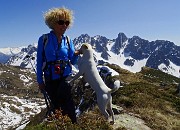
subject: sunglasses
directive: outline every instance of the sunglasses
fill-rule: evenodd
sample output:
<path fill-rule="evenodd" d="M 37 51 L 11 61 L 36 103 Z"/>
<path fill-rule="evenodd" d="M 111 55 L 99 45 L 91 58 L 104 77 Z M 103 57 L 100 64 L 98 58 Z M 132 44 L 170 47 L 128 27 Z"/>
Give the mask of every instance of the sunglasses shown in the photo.
<path fill-rule="evenodd" d="M 69 21 L 60 20 L 57 22 L 59 25 L 63 25 L 66 24 L 64 25 L 69 26 L 70 22 Z"/>

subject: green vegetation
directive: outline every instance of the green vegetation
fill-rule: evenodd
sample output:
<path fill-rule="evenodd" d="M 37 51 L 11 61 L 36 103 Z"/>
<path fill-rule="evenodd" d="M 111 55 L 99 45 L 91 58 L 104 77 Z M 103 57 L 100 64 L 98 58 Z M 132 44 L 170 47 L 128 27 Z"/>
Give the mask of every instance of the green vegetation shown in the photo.
<path fill-rule="evenodd" d="M 154 69 L 144 68 L 141 72 L 136 75 L 139 75 L 138 79 L 142 79 L 137 82 L 132 80 L 131 83 L 130 83 L 126 85 L 114 94 L 113 103 L 122 106 L 128 111 L 137 114 L 145 121 L 148 126 L 154 130 L 160 130 L 158 129 L 169 130 L 178 130 L 180 127 L 180 97 L 175 93 L 177 88 L 177 84 L 175 84 L 179 82 L 179 79 L 177 78 Z"/>
<path fill-rule="evenodd" d="M 70 119 L 66 116 L 63 116 L 61 113 L 61 111 L 56 111 L 56 114 L 52 115 L 53 116 L 49 118 L 50 122 L 45 121 L 42 123 L 35 125 L 31 122 L 25 129 L 26 130 L 94 130 L 92 129 L 99 130 L 112 130 L 112 128 L 103 117 L 104 116 L 101 116 L 95 112 L 91 112 L 82 114 L 78 119 L 78 123 L 76 124 L 72 124 Z"/>

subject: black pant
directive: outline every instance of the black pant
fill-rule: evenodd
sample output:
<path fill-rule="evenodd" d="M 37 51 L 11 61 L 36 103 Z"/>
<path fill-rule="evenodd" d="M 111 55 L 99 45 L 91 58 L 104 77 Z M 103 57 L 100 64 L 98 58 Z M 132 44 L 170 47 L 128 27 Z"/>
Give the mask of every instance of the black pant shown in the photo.
<path fill-rule="evenodd" d="M 73 124 L 74 122 L 75 124 L 76 120 L 75 107 L 71 92 L 71 88 L 72 88 L 66 81 L 63 77 L 62 79 L 47 81 L 46 84 L 46 88 L 45 88 L 50 98 L 53 105 L 54 105 L 54 109 L 60 109 L 62 110 L 62 114 L 65 115 L 67 114 L 70 118 Z"/>

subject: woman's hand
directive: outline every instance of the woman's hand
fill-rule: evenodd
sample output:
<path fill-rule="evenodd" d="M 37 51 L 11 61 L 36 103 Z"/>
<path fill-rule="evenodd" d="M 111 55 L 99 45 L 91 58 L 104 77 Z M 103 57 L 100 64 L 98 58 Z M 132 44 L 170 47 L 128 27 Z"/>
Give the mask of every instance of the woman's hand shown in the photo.
<path fill-rule="evenodd" d="M 74 53 L 74 55 L 77 55 L 75 56 L 82 54 L 80 50 L 76 50 Z"/>

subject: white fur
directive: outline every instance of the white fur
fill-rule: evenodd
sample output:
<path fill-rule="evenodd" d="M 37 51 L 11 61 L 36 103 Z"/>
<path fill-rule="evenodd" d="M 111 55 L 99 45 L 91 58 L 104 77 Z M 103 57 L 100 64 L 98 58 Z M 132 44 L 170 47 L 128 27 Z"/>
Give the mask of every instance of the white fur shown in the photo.
<path fill-rule="evenodd" d="M 96 64 L 94 61 L 93 55 L 93 51 L 91 45 L 86 43 L 81 46 L 80 51 L 81 51 L 83 55 L 81 58 L 82 59 L 78 61 L 78 65 L 79 71 L 74 77 L 73 79 L 68 82 L 71 83 L 75 80 L 77 79 L 82 75 L 86 82 L 90 83 L 89 84 L 96 93 L 97 99 L 97 103 L 100 110 L 106 118 L 107 119 L 109 118 L 109 114 L 113 117 L 112 118 L 112 122 L 110 123 L 114 123 L 114 114 L 112 110 L 112 98 L 111 93 L 117 91 L 120 86 L 120 81 L 116 80 L 114 83 L 114 88 L 112 89 L 108 88 L 105 84 L 101 77 L 100 76 L 96 66 Z M 107 109 L 109 112 L 109 113 L 108 115 Z"/>

